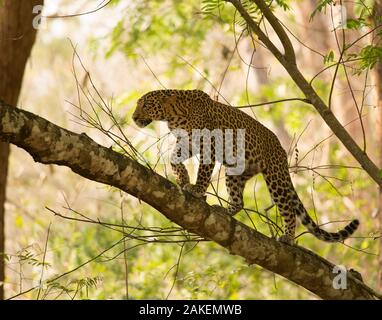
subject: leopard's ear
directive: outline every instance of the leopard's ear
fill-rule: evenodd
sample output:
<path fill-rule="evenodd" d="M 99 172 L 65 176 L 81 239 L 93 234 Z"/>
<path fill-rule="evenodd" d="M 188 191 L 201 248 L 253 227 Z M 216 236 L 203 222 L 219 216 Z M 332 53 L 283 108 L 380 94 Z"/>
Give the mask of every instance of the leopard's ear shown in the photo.
<path fill-rule="evenodd" d="M 184 105 L 176 94 L 172 94 L 172 95 L 165 97 L 162 101 L 163 106 L 167 109 L 167 112 L 169 112 L 173 115 L 180 116 L 186 116 L 188 112 L 187 113 L 187 109 L 186 105 Z"/>

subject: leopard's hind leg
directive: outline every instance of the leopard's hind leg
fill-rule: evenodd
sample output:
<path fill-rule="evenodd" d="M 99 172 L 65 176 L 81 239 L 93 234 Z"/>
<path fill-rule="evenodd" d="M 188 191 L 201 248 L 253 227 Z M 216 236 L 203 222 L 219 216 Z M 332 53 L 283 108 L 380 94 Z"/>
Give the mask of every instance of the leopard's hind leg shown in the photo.
<path fill-rule="evenodd" d="M 273 201 L 277 206 L 282 217 L 284 222 L 284 235 L 280 237 L 281 241 L 289 243 L 293 243 L 295 235 L 296 223 L 296 217 L 295 206 L 293 200 L 294 189 L 289 173 L 287 164 L 285 167 L 281 164 L 277 165 L 277 170 L 272 170 L 272 166 L 268 167 L 263 173 L 267 186 Z"/>

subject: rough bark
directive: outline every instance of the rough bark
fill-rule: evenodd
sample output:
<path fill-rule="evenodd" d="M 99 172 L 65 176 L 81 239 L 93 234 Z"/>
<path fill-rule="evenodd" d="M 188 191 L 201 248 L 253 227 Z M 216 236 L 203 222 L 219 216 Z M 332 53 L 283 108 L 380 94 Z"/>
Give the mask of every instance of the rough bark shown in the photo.
<path fill-rule="evenodd" d="M 0 140 L 10 142 L 27 151 L 38 162 L 46 164 L 55 164 L 69 167 L 76 173 L 88 179 L 116 187 L 144 201 L 156 209 L 172 221 L 190 231 L 215 242 L 226 248 L 231 254 L 238 255 L 244 258 L 248 264 L 257 264 L 290 280 L 314 293 L 323 299 L 372 299 L 380 296 L 355 277 L 353 272 L 347 272 L 347 289 L 334 289 L 332 283 L 334 277 L 333 264 L 305 249 L 295 246 L 289 246 L 268 237 L 235 220 L 217 208 L 212 207 L 202 200 L 193 197 L 189 194 L 182 192 L 180 188 L 155 172 L 133 160 L 98 144 L 84 134 L 77 134 L 57 126 L 46 120 L 29 112 L 17 109 L 0 102 Z"/>
<path fill-rule="evenodd" d="M 382 168 L 382 87 L 381 83 L 382 79 L 382 66 L 381 64 L 376 67 L 375 76 L 377 95 L 376 99 L 378 108 L 376 122 L 376 128 L 375 133 L 377 138 L 377 142 L 376 144 L 379 152 L 378 159 L 379 166 Z M 378 210 L 377 217 L 379 225 L 380 234 L 382 234 L 382 188 L 380 185 L 378 188 Z M 382 237 L 380 237 L 379 246 L 379 273 L 378 277 L 379 281 L 379 290 L 382 290 Z"/>
<path fill-rule="evenodd" d="M 282 53 L 255 21 L 251 17 L 239 0 L 224 0 L 233 4 L 233 5 L 245 20 L 249 28 L 257 35 L 259 39 L 277 59 L 282 65 L 296 84 L 315 108 L 325 122 L 341 142 L 359 163 L 362 167 L 377 184 L 382 188 L 382 179 L 380 176 L 378 167 L 358 145 L 335 116 L 304 76 L 298 67 L 297 64 L 293 47 L 287 34 L 276 17 L 263 0 L 252 0 L 262 12 L 275 31 L 284 48 L 284 53 Z"/>
<path fill-rule="evenodd" d="M 32 11 L 34 6 L 39 4 L 43 4 L 43 0 L 34 0 L 30 1 L 20 0 L 4 0 L 0 2 L 0 98 L 8 103 L 12 105 L 17 105 L 26 63 L 31 51 L 36 35 L 36 29 L 33 28 L 32 23 L 35 16 Z M 5 252 L 5 243 L 4 206 L 6 198 L 6 185 L 8 166 L 9 144 L 0 142 L 0 253 Z M 0 282 L 2 283 L 5 277 L 4 262 L 3 257 L 0 255 Z M 4 299 L 3 285 L 0 285 L 0 300 Z"/>

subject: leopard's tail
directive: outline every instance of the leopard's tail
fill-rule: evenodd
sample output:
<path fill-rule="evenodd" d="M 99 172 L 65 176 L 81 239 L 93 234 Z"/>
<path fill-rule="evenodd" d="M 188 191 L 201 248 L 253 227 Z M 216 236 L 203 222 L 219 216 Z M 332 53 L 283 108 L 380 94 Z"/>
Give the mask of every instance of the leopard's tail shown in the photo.
<path fill-rule="evenodd" d="M 289 172 L 286 152 L 284 150 L 284 155 L 283 159 L 271 159 L 274 161 L 269 161 L 267 165 L 268 167 L 262 172 L 273 200 L 279 209 L 280 213 L 283 218 L 285 225 L 285 235 L 288 237 L 294 237 L 296 217 L 316 238 L 328 242 L 340 242 L 350 237 L 359 226 L 359 220 L 354 220 L 348 224 L 345 228 L 337 232 L 328 232 L 320 228 L 309 215 L 299 197 L 293 185 Z M 282 150 L 281 145 L 278 150 Z"/>
<path fill-rule="evenodd" d="M 359 225 L 359 220 L 355 219 L 350 222 L 345 228 L 337 232 L 328 232 L 320 228 L 312 219 L 308 214 L 297 194 L 295 193 L 293 201 L 295 205 L 295 211 L 296 215 L 300 221 L 308 230 L 310 232 L 317 238 L 324 241 L 329 242 L 340 242 L 348 238 L 355 232 Z"/>

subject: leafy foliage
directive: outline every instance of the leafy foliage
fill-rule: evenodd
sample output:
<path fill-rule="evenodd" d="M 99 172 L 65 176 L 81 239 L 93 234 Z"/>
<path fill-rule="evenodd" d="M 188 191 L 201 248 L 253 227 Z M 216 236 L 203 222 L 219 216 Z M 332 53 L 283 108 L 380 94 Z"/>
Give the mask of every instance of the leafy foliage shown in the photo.
<path fill-rule="evenodd" d="M 285 11 L 289 11 L 291 9 L 288 3 L 288 1 L 280 0 L 276 0 L 277 5 L 283 9 Z M 273 1 L 269 2 L 272 3 L 272 2 Z"/>
<path fill-rule="evenodd" d="M 25 249 L 21 251 L 16 256 L 19 261 L 20 264 L 25 264 L 25 263 L 36 267 L 41 266 L 45 268 L 49 268 L 51 266 L 50 263 L 49 263 L 45 261 L 42 261 L 36 257 L 38 257 L 38 254 L 32 252 L 28 249 Z"/>
<path fill-rule="evenodd" d="M 180 55 L 184 54 L 187 50 L 196 50 L 199 42 L 205 38 L 207 30 L 211 28 L 212 22 L 204 19 L 200 19 L 199 7 L 193 2 L 181 2 L 173 0 L 159 0 L 149 1 L 145 0 L 136 3 L 132 6 L 128 7 L 124 10 L 125 14 L 124 18 L 119 21 L 112 32 L 112 44 L 107 53 L 109 56 L 118 49 L 121 50 L 130 57 L 145 53 L 156 54 L 170 49 L 176 52 Z M 210 4 L 207 8 L 211 8 Z"/>
<path fill-rule="evenodd" d="M 367 21 L 363 18 L 361 17 L 357 19 L 347 19 L 346 23 L 346 27 L 347 29 L 351 29 L 358 30 L 368 25 Z"/>
<path fill-rule="evenodd" d="M 24 167 L 27 161 L 18 153 L 11 167 L 11 198 L 18 199 L 11 211 L 11 222 L 18 248 L 11 247 L 16 254 L 7 254 L 9 265 L 20 268 L 13 282 L 28 275 L 34 282 L 23 279 L 19 286 L 11 285 L 14 293 L 36 286 L 36 289 L 23 296 L 30 298 L 37 298 L 42 269 L 44 271 L 41 299 L 103 299 L 107 298 L 154 299 L 174 298 L 197 299 L 226 299 L 313 298 L 310 294 L 271 273 L 246 264 L 241 258 L 229 255 L 214 243 L 201 241 L 171 242 L 174 238 L 165 232 L 177 227 L 149 206 L 107 187 L 84 182 L 68 172 L 59 168 Z M 123 14 L 106 38 L 92 38 L 89 47 L 99 49 L 95 56 L 94 66 L 101 65 L 98 76 L 104 87 L 111 83 L 111 92 L 116 95 L 113 107 L 126 135 L 134 138 L 134 144 L 145 156 L 148 161 L 155 164 L 158 158 L 158 138 L 150 139 L 156 132 L 156 125 L 140 131 L 130 123 L 135 101 L 143 92 L 154 87 L 152 77 L 138 56 L 151 57 L 155 63 L 154 75 L 164 70 L 160 75 L 178 88 L 204 88 L 206 81 L 197 71 L 182 72 L 186 63 L 179 61 L 178 56 L 186 56 L 192 66 L 218 87 L 223 82 L 221 92 L 233 104 L 240 105 L 289 97 L 300 97 L 300 91 L 251 37 L 244 38 L 236 52 L 237 25 L 246 31 L 246 25 L 230 5 L 218 0 L 188 1 L 164 0 L 123 1 L 115 0 L 110 10 L 120 10 Z M 310 214 L 322 222 L 337 220 L 348 212 L 360 214 L 362 221 L 360 235 L 372 236 L 351 240 L 350 244 L 360 250 L 366 250 L 369 254 L 339 245 L 329 245 L 316 241 L 312 236 L 304 234 L 298 238 L 299 243 L 338 263 L 363 271 L 373 284 L 377 280 L 372 271 L 377 266 L 373 254 L 377 249 L 377 230 L 370 213 L 375 207 L 374 189 L 363 171 L 348 167 L 355 164 L 338 142 L 332 139 L 313 110 L 302 103 L 294 102 L 268 105 L 246 110 L 285 139 L 290 158 L 291 170 L 298 192 Z M 47 44 L 45 39 L 43 49 L 37 46 L 35 63 L 39 63 L 34 79 L 52 68 L 59 74 L 66 72 L 67 76 L 56 85 L 41 93 L 33 86 L 37 81 L 28 81 L 28 95 L 37 94 L 36 99 L 24 105 L 46 105 L 62 96 L 72 97 L 75 87 L 70 87 L 66 94 L 54 91 L 64 83 L 73 83 L 70 67 L 61 68 L 71 60 L 72 52 L 56 40 Z M 250 181 L 245 191 L 245 204 L 248 210 L 240 213 L 236 218 L 269 236 L 277 236 L 280 217 L 276 208 L 264 210 L 271 205 L 269 194 L 263 180 L 261 175 Z M 43 261 L 41 248 L 30 247 L 30 241 L 44 242 L 47 215 L 45 207 L 47 202 L 61 209 L 62 193 L 81 214 L 91 218 L 92 222 L 83 222 L 55 217 L 48 245 L 47 258 Z M 350 47 L 344 57 L 358 59 L 361 72 L 381 62 L 380 46 L 359 44 L 356 50 Z M 251 73 L 258 74 L 257 58 L 265 59 L 261 65 L 270 65 L 267 83 L 245 90 L 246 77 Z M 355 9 L 358 16 L 347 21 L 348 32 L 358 32 L 367 25 L 367 7 L 357 2 Z M 323 99 L 329 95 L 330 81 L 318 79 L 313 85 Z M 272 10 L 289 10 L 297 3 L 269 0 Z M 261 15 L 253 1 L 241 1 L 256 21 L 260 21 Z M 216 173 L 213 184 L 222 198 L 227 198 L 222 177 Z M 327 65 L 335 64 L 338 55 L 335 49 L 327 48 L 323 63 Z M 320 1 L 312 14 L 311 19 L 334 1 Z M 174 179 L 167 165 L 158 166 L 154 168 L 163 175 Z M 127 60 L 129 69 L 120 78 L 116 75 L 120 65 Z M 178 239 L 190 239 L 191 235 L 181 230 Z M 104 137 L 80 127 L 90 135 L 103 141 Z M 255 45 L 254 64 L 247 56 Z M 210 194 L 208 203 L 220 203 L 217 198 Z M 139 228 L 153 228 L 157 232 L 148 234 Z M 117 68 L 108 66 L 108 61 L 117 61 Z M 112 227 L 94 223 L 99 221 L 110 223 Z M 135 237 L 121 240 L 123 233 Z M 227 79 L 222 80 L 222 74 L 227 68 Z M 298 58 L 303 60 L 305 51 L 300 51 Z M 125 230 L 115 227 L 122 224 L 126 225 Z M 71 212 L 70 218 L 82 217 Z M 130 296 L 126 295 L 126 278 Z M 188 164 L 190 171 L 195 174 L 193 166 Z M 77 33 L 78 26 L 74 24 L 72 28 Z M 101 60 L 105 53 L 109 60 Z M 115 143 L 112 148 L 122 150 Z M 25 220 L 33 217 L 33 224 Z M 130 86 L 124 83 L 131 78 Z M 122 82 L 123 89 L 117 90 Z M 336 226 L 328 225 L 333 230 Z"/>
<path fill-rule="evenodd" d="M 333 4 L 334 1 L 332 0 L 320 0 L 317 5 L 315 9 L 313 11 L 310 16 L 310 20 L 313 20 L 315 15 L 319 12 L 325 11 L 327 6 Z"/>
<path fill-rule="evenodd" d="M 360 60 L 361 58 L 360 67 L 361 71 L 363 71 L 367 69 L 372 69 L 376 64 L 381 63 L 382 63 L 382 47 L 378 46 L 368 45 L 363 48 L 362 49 L 359 54 Z"/>
<path fill-rule="evenodd" d="M 203 0 L 202 2 L 201 9 L 204 14 L 212 14 L 216 11 L 220 11 L 224 6 L 225 2 L 221 0 Z"/>

